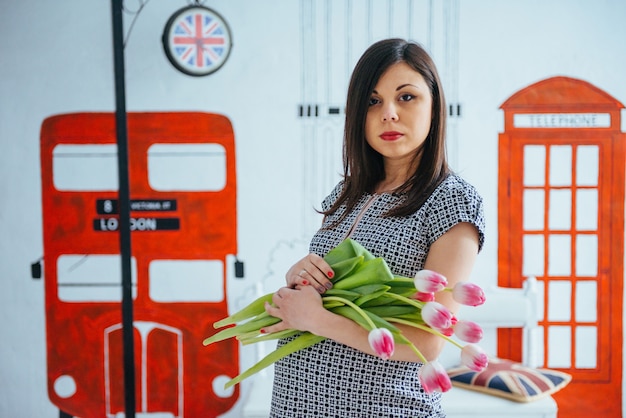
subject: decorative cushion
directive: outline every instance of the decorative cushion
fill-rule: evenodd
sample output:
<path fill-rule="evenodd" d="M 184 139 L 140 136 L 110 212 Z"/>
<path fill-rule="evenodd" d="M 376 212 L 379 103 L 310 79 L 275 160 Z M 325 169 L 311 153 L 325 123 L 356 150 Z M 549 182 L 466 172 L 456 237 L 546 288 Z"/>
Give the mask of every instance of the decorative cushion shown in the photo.
<path fill-rule="evenodd" d="M 567 373 L 549 369 L 531 368 L 519 363 L 504 359 L 491 358 L 486 369 L 480 372 L 476 372 L 464 366 L 456 367 L 446 370 L 454 386 L 485 393 L 521 402 L 530 402 L 559 391 L 571 381 L 572 376 Z"/>

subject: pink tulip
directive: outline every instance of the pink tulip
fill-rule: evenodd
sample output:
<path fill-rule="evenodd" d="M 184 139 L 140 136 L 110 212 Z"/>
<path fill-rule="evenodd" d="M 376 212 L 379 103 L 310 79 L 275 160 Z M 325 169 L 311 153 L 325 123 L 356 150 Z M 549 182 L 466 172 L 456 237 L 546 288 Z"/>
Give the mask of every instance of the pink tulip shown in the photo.
<path fill-rule="evenodd" d="M 461 361 L 464 365 L 472 370 L 479 372 L 483 370 L 488 364 L 488 357 L 485 353 L 478 345 L 468 344 L 462 349 L 461 354 Z"/>
<path fill-rule="evenodd" d="M 443 329 L 438 329 L 439 332 L 445 336 L 450 337 L 454 334 L 454 327 L 449 327 L 451 328 Z"/>
<path fill-rule="evenodd" d="M 472 343 L 477 343 L 482 339 L 483 335 L 483 331 L 481 327 L 476 323 L 471 321 L 461 320 L 454 326 L 454 334 L 460 339 L 467 342 Z"/>
<path fill-rule="evenodd" d="M 453 298 L 458 302 L 464 305 L 473 306 L 478 306 L 483 304 L 486 300 L 485 295 L 482 289 L 477 285 L 472 283 L 464 282 L 458 282 L 454 287 L 452 291 Z"/>
<path fill-rule="evenodd" d="M 435 296 L 434 293 L 430 292 L 418 292 L 412 297 L 415 299 L 422 302 L 431 302 L 435 300 Z"/>
<path fill-rule="evenodd" d="M 432 328 L 440 331 L 448 329 L 452 327 L 455 321 L 454 315 L 443 305 L 437 302 L 429 302 L 424 305 L 421 312 L 423 321 Z"/>
<path fill-rule="evenodd" d="M 450 379 L 443 366 L 437 361 L 432 361 L 423 365 L 419 372 L 419 376 L 422 386 L 427 393 L 432 393 L 437 391 L 442 392 L 448 391 L 452 387 Z"/>
<path fill-rule="evenodd" d="M 369 343 L 371 347 L 375 352 L 378 356 L 386 360 L 390 358 L 393 355 L 395 346 L 393 336 L 389 330 L 385 328 L 376 328 L 369 332 L 368 339 Z"/>
<path fill-rule="evenodd" d="M 453 313 L 451 320 L 451 325 L 449 328 L 443 329 L 438 329 L 439 332 L 448 337 L 452 336 L 455 332 L 455 328 L 458 321 L 455 315 Z"/>
<path fill-rule="evenodd" d="M 414 279 L 414 284 L 418 292 L 429 293 L 435 293 L 443 290 L 447 285 L 447 279 L 442 275 L 433 271 L 427 270 L 419 270 Z"/>

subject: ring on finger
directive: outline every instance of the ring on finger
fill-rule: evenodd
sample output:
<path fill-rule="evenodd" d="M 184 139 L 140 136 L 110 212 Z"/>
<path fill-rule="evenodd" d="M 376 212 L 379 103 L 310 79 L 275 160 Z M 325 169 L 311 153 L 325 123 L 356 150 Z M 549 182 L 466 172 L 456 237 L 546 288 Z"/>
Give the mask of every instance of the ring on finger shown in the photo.
<path fill-rule="evenodd" d="M 304 273 L 306 273 L 308 272 L 304 269 L 302 270 L 298 273 L 298 276 L 302 278 Z"/>

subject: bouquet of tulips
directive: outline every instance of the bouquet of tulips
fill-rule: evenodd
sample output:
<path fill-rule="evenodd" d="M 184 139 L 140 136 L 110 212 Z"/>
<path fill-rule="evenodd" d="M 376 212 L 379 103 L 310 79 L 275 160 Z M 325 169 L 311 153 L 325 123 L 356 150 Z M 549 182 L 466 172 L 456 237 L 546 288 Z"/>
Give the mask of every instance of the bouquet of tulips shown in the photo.
<path fill-rule="evenodd" d="M 481 348 L 474 344 L 482 338 L 483 331 L 479 325 L 470 321 L 459 320 L 443 305 L 434 301 L 434 294 L 441 291 L 451 291 L 454 299 L 464 305 L 477 306 L 485 302 L 485 297 L 481 288 L 472 283 L 462 282 L 449 289 L 445 277 L 433 271 L 422 270 L 413 278 L 395 276 L 382 258 L 373 256 L 363 247 L 352 239 L 347 239 L 323 257 L 334 271 L 333 287 L 322 295 L 323 306 L 334 313 L 351 319 L 369 331 L 369 342 L 373 350 L 383 359 L 389 359 L 394 351 L 395 344 L 408 344 L 415 353 L 418 359 L 424 363 L 419 376 L 422 385 L 427 392 L 450 390 L 451 382 L 443 366 L 437 361 L 428 361 L 394 324 L 403 324 L 440 336 L 461 349 L 461 362 L 473 370 L 480 371 L 487 366 L 487 356 Z M 226 383 L 226 388 L 236 384 L 292 353 L 313 345 L 326 338 L 296 330 L 286 330 L 265 335 L 260 330 L 281 320 L 266 313 L 264 306 L 265 302 L 272 303 L 272 292 L 257 299 L 241 310 L 213 324 L 215 328 L 226 327 L 203 341 L 205 346 L 235 336 L 243 345 L 264 341 L 295 336 L 291 341 L 272 352 L 250 368 Z M 451 338 L 453 334 L 467 344 L 463 345 Z"/>

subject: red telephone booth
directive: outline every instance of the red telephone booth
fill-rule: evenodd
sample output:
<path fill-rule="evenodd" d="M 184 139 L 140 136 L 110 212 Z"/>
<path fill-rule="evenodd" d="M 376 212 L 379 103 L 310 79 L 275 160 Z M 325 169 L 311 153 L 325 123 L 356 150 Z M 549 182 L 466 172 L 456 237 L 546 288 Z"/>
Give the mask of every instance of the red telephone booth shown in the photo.
<path fill-rule="evenodd" d="M 584 81 L 565 77 L 554 77 L 526 87 L 509 98 L 501 107 L 504 111 L 504 132 L 499 135 L 499 205 L 498 229 L 499 286 L 520 287 L 525 277 L 536 276 L 544 299 L 539 313 L 543 339 L 543 366 L 568 372 L 574 377 L 568 387 L 554 396 L 559 406 L 559 417 L 587 417 L 592 410 L 595 416 L 610 417 L 622 416 L 622 332 L 624 221 L 624 156 L 626 136 L 621 130 L 620 112 L 624 105 L 596 87 Z M 499 334 L 499 356 L 521 360 L 520 346 L 521 332 L 501 330 Z"/>
<path fill-rule="evenodd" d="M 233 277 L 237 240 L 235 147 L 233 130 L 229 119 L 215 113 L 128 113 L 128 143 L 132 245 L 132 286 L 133 290 L 137 413 L 143 417 L 215 417 L 231 409 L 239 394 L 238 387 L 225 392 L 224 383 L 239 373 L 238 344 L 232 341 L 205 348 L 202 340 L 215 332 L 211 323 L 228 315 L 226 292 L 227 278 Z M 48 380 L 49 399 L 61 410 L 61 416 L 95 417 L 119 417 L 124 415 L 121 308 L 121 260 L 119 252 L 118 217 L 117 151 L 114 113 L 77 113 L 49 117 L 43 122 L 41 132 L 41 157 Z"/>

